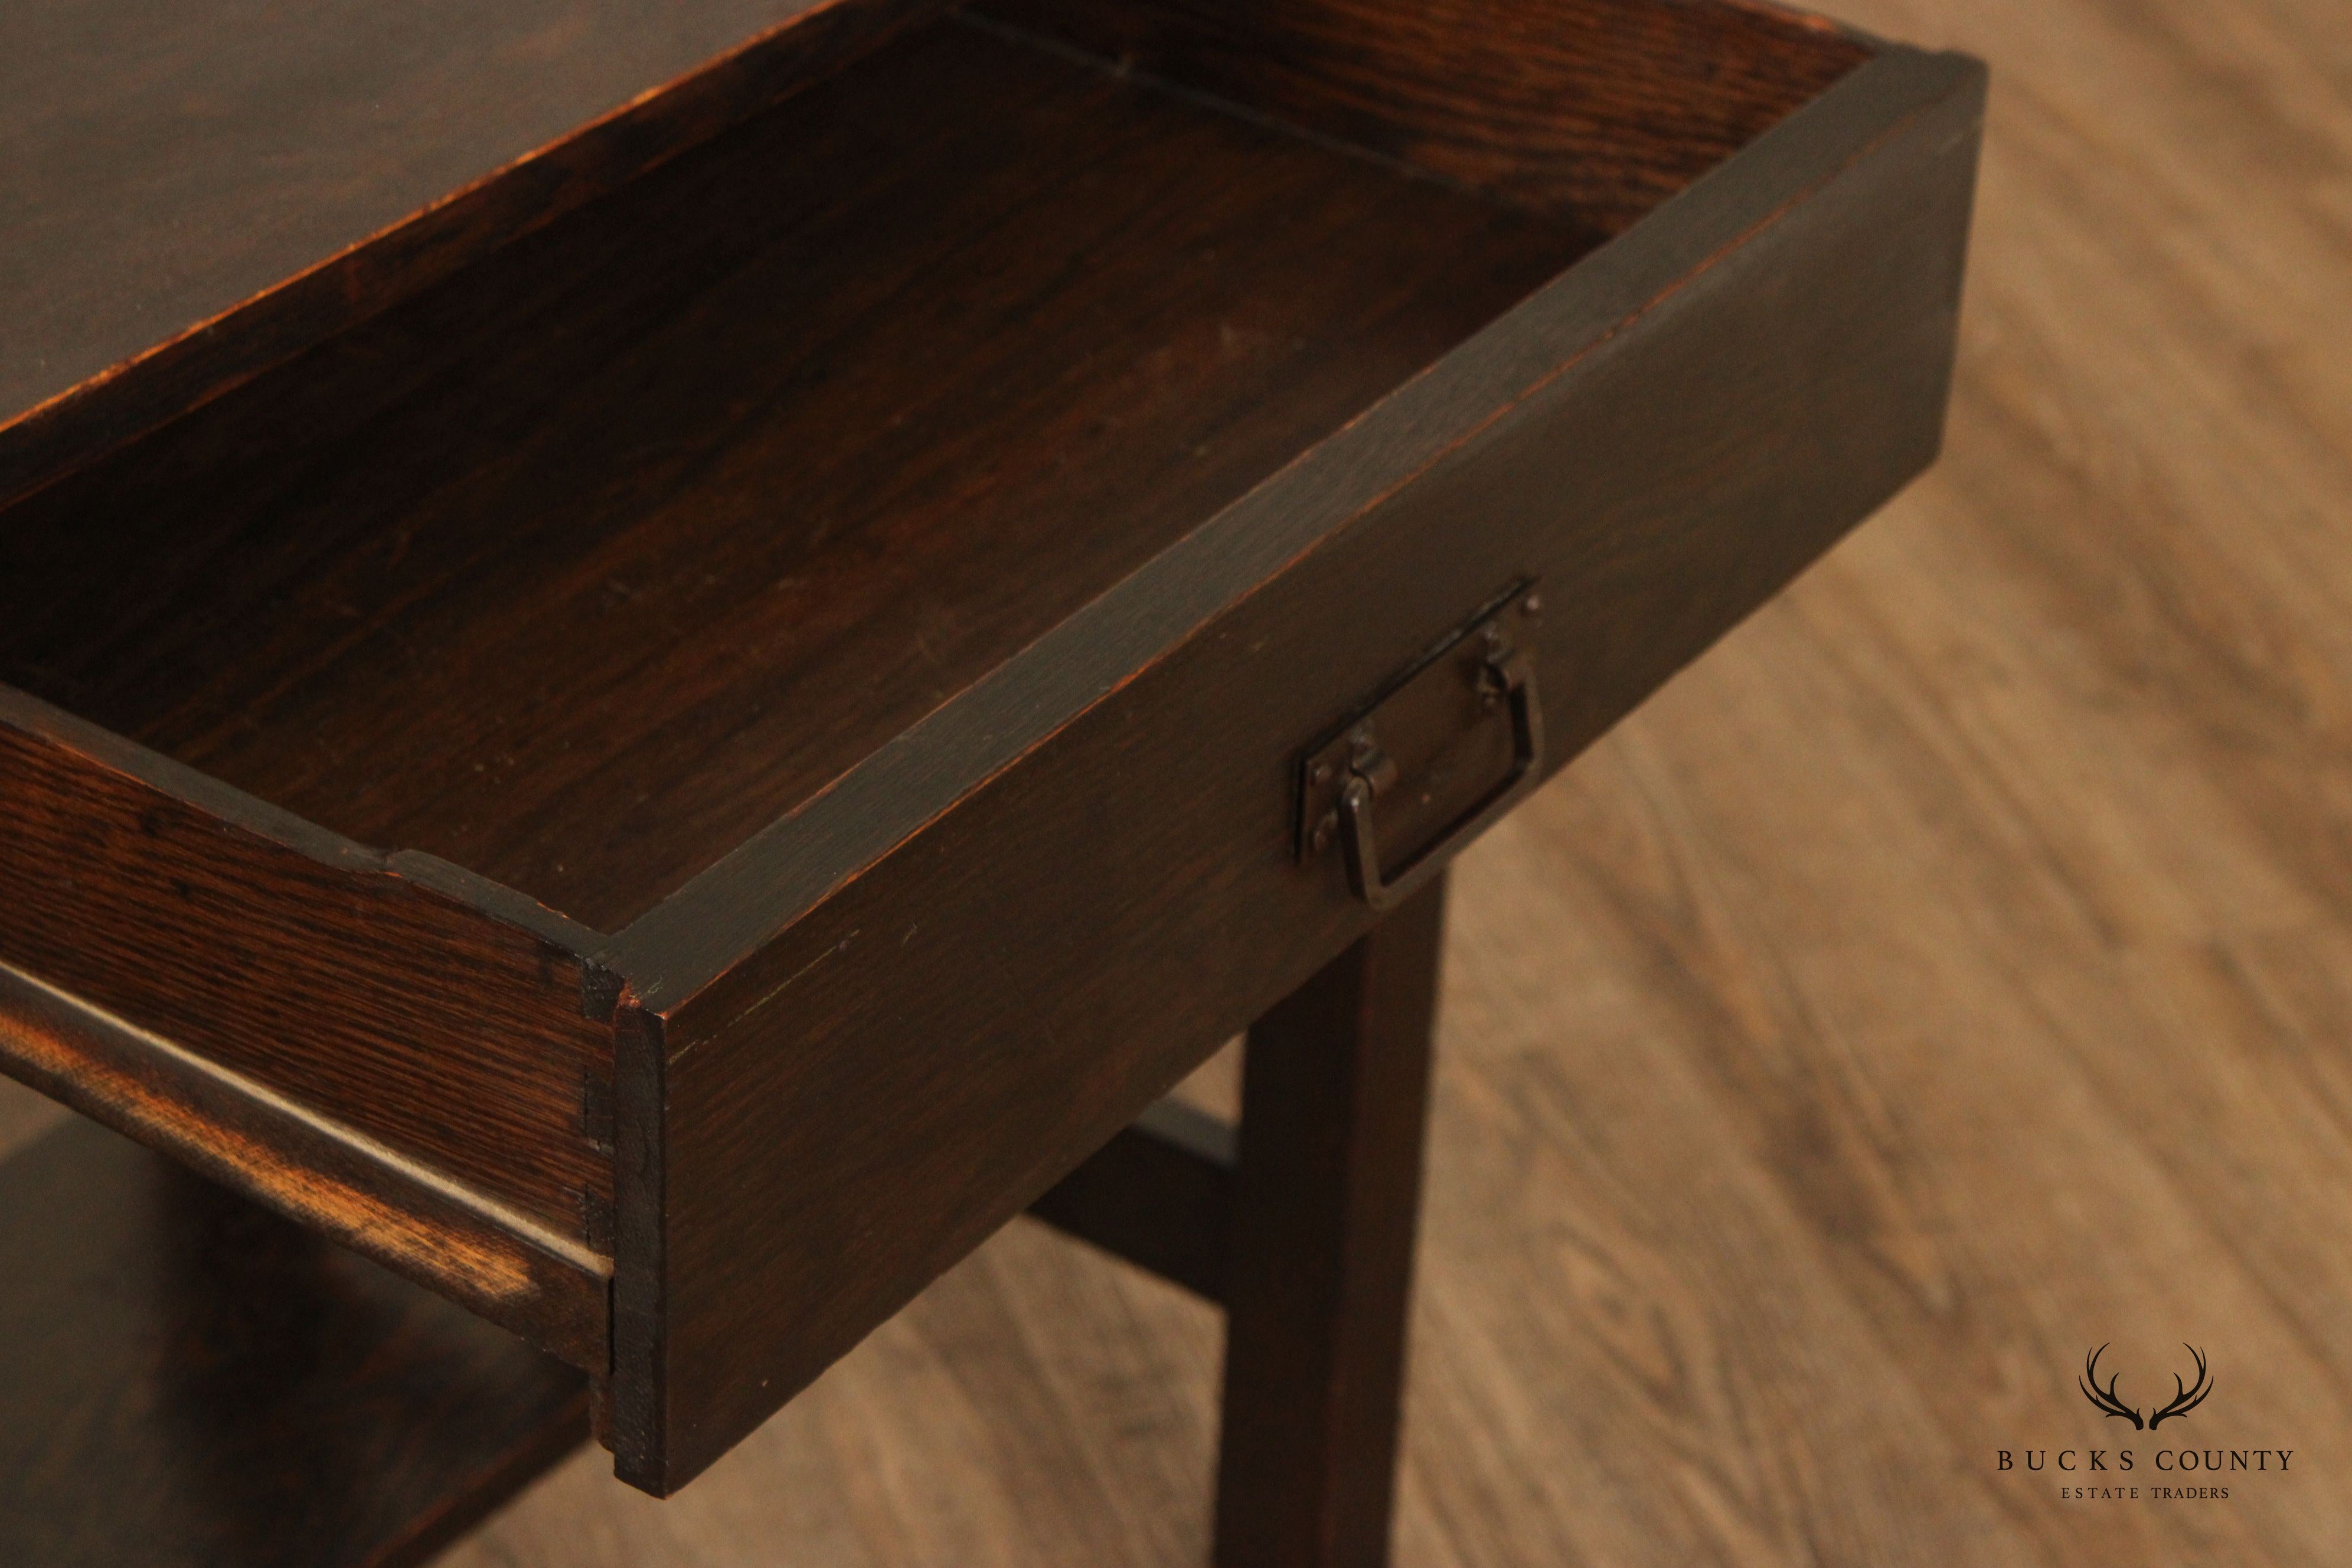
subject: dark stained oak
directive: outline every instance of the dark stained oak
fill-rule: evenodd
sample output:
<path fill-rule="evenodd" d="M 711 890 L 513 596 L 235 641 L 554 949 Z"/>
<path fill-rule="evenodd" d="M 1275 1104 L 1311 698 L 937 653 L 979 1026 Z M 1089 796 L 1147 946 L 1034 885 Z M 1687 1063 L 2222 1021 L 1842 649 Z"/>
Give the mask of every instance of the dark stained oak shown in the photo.
<path fill-rule="evenodd" d="M 665 1496 L 684 1485 L 941 1272 L 1077 1169 L 1202 1058 L 1371 929 L 1333 856 L 1294 857 L 1301 756 L 1471 615 L 1532 583 L 1548 607 L 1526 637 L 1556 770 L 1770 595 L 1933 458 L 1941 432 L 1983 93 L 1982 68 L 1730 4 L 1562 0 L 1562 47 L 1496 47 L 1529 12 L 1284 3 L 1252 16 L 1108 0 L 1099 24 L 836 7 L 840 50 L 773 39 L 793 90 L 750 115 L 704 115 L 705 76 L 630 110 L 699 130 L 634 153 L 628 126 L 563 143 L 613 179 L 547 206 L 445 273 L 425 268 L 165 425 L 0 510 L 0 774 L 32 826 L 2 851 L 0 1055 L 18 1072 L 306 1219 L 352 1194 L 402 1212 L 334 1233 L 470 1302 L 464 1275 L 401 1243 L 504 1232 L 572 1261 L 563 1311 L 501 1317 L 610 1378 L 598 1422 L 625 1479 Z M 122 381 L 173 396 L 164 358 Z M 581 1338 L 610 1271 L 608 1335 Z"/>
<path fill-rule="evenodd" d="M 25 1568 L 389 1568 L 423 1562 L 587 1438 L 585 1380 L 518 1339 L 94 1125 L 76 1121 L 0 1163 L 0 1561 Z"/>
<path fill-rule="evenodd" d="M 1239 1128 L 1178 1099 L 1163 1099 L 1030 1206 L 1029 1214 L 1223 1305 L 1226 1328 L 1213 1553 L 1218 1568 L 1384 1568 L 1388 1557 L 1446 889 L 1442 872 L 1250 1026 L 1244 1053 Z"/>
<path fill-rule="evenodd" d="M 1389 1549 L 1447 881 L 1442 873 L 1250 1027 L 1244 1053 L 1239 1154 L 1234 1183 L 1214 1548 L 1216 1568 L 1386 1568 Z"/>
<path fill-rule="evenodd" d="M 1029 1206 L 1028 1214 L 1212 1301 L 1224 1301 L 1233 1241 L 1236 1133 L 1233 1125 L 1173 1098 L 1160 1100 Z"/>
<path fill-rule="evenodd" d="M 2352 1531 L 2352 807 L 2345 751 L 2352 679 L 2352 237 L 2314 170 L 2352 166 L 2352 31 L 2333 0 L 1840 0 L 1841 16 L 1987 55 L 1997 72 L 1951 433 L 1936 468 L 1457 863 L 1397 1559 L 1416 1568 L 1819 1568 L 1823 1563 L 1970 1568 L 2342 1567 Z M 586 1457 L 462 1550 L 453 1568 L 746 1562 L 790 1538 L 797 1568 L 982 1563 L 1033 1568 L 1198 1568 L 1205 1561 L 1217 1314 L 1033 1226 L 993 1239 L 696 1486 L 663 1505 L 610 1486 L 603 1456 Z M 2196 1508 L 2093 1508 L 1988 1462 L 2021 1435 L 2112 1447 L 2075 1385 L 2089 1331 L 2168 1395 L 2179 1332 L 2229 1346 L 2233 1384 L 2200 1411 L 2215 1438 L 2308 1449 L 2312 1473 Z"/>
<path fill-rule="evenodd" d="M 1619 232 L 1871 57 L 1871 43 L 1819 19 L 1762 4 L 1656 4 L 1647 0 L 1142 0 L 1109 6 L 1094 0 L 979 0 L 982 13 L 1030 27 L 1185 87 L 1234 101 L 1523 206 L 1573 214 L 1610 233 Z"/>
<path fill-rule="evenodd" d="M 437 0 L 385 7 L 341 0 L 213 0 L 185 5 L 143 0 L 28 0 L 0 9 L 0 296 L 9 300 L 8 333 L 0 339 L 0 504 L 18 497 L 349 327 L 853 58 L 907 24 L 945 8 L 934 0 L 713 0 L 655 6 L 617 0 L 520 0 L 492 6 Z"/>
<path fill-rule="evenodd" d="M 589 1368 L 604 1364 L 612 1206 L 610 1031 L 585 1015 L 593 936 L 455 868 L 410 854 L 382 855 L 269 809 L 68 716 L 0 687 L 0 1066 L 121 1131 L 195 1159 L 208 1173 L 451 1294 Z"/>
<path fill-rule="evenodd" d="M 1577 224 L 1531 219 L 976 28 L 947 25 L 922 32 L 179 426 L 16 510 L 0 540 L 0 677 L 355 840 L 428 852 L 615 931 L 1562 269 L 1598 237 Z"/>
<path fill-rule="evenodd" d="M 205 1168 L 597 1366 L 612 1209 L 608 1021 L 595 1014 L 597 931 L 493 886 L 501 881 L 610 929 L 713 861 L 1582 251 L 1592 237 L 1571 224 L 1532 222 L 987 32 L 946 26 L 916 37 L 150 438 L 12 509 L 0 533 L 0 664 L 16 684 L 72 708 L 85 728 L 18 698 L 0 768 L 37 807 L 0 858 L 24 890 L 0 917 L 0 958 L 371 1137 L 575 1244 L 567 1274 L 528 1238 L 454 1236 L 429 1190 L 390 1216 L 362 1202 L 293 1122 L 223 1105 L 198 1128 L 174 1127 L 172 1093 L 133 1094 L 29 1016 L 0 1056 L 113 1124 L 174 1148 L 239 1146 Z M 109 744 L 93 718 L 182 764 Z M 260 903 L 275 911 L 252 928 L 223 914 Z"/>
<path fill-rule="evenodd" d="M 962 703 L 906 735 L 850 780 L 619 936 L 607 957 L 631 980 L 614 1069 L 622 1173 L 615 1285 L 615 1448 L 623 1476 L 658 1493 L 673 1491 L 1370 924 L 1335 863 L 1293 864 L 1292 786 L 1298 754 L 1436 638 L 1517 580 L 1542 584 L 1548 768 L 1566 762 L 1929 462 L 1940 434 L 1984 85 L 1971 62 L 1893 50 L 1759 141 L 1731 177 L 1703 183 L 1038 643 Z"/>
<path fill-rule="evenodd" d="M 338 1119 L 306 1107 L 251 1075 L 234 1071 L 11 966 L 0 965 L 0 1062 L 17 1079 L 329 1237 L 343 1243 L 587 1370 L 602 1372 L 608 1360 L 610 1258 L 562 1231 L 537 1223 Z M 453 1095 L 451 1112 L 467 1108 Z"/>

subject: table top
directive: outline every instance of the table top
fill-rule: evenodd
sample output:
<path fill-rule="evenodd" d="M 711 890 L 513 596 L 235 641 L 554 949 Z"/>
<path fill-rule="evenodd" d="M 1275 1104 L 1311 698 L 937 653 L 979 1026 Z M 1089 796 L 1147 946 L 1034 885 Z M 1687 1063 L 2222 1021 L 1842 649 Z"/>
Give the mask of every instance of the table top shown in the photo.
<path fill-rule="evenodd" d="M 0 446 L 133 360 L 217 321 L 226 313 L 761 35 L 837 6 L 829 0 L 512 0 L 495 5 L 442 0 L 24 0 L 0 8 L 0 294 L 9 304 L 0 344 Z M 25 458 L 0 464 L 0 491 L 37 483 Z"/>

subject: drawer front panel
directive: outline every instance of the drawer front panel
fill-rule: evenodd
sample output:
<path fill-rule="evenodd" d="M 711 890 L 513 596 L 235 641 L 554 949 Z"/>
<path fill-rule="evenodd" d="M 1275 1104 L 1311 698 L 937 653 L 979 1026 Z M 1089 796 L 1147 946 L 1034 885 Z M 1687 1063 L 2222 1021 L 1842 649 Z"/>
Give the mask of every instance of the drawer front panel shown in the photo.
<path fill-rule="evenodd" d="M 1335 855 L 1297 864 L 1295 816 L 1301 757 L 1449 630 L 1521 581 L 1538 582 L 1546 607 L 1532 643 L 1554 769 L 1742 618 L 1931 459 L 1940 437 L 1981 107 L 1981 73 L 1965 62 L 1895 51 L 1500 323 L 1414 390 L 1418 418 L 1448 426 L 1406 479 L 1333 514 L 1311 543 L 1074 719 L 1023 742 L 1017 706 L 1003 710 L 1010 755 L 989 783 L 902 835 L 761 948 L 686 996 L 625 1017 L 617 1076 L 622 1169 L 615 1286 L 615 1448 L 624 1478 L 665 1493 L 691 1477 L 1370 922 Z M 1348 493 L 1335 440 L 1235 510 Z"/>

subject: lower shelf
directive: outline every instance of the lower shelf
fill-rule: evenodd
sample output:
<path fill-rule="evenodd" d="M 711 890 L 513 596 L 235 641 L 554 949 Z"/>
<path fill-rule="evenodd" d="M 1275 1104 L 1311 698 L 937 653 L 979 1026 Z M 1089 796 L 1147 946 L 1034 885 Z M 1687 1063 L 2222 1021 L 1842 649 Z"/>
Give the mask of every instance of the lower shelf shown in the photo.
<path fill-rule="evenodd" d="M 221 1563 L 331 1565 L 413 1563 L 430 1556 L 588 1437 L 587 1392 L 581 1375 L 478 1318 L 268 1215 L 91 1123 L 73 1122 L 0 1164 L 0 1563 L 34 1565 Z"/>

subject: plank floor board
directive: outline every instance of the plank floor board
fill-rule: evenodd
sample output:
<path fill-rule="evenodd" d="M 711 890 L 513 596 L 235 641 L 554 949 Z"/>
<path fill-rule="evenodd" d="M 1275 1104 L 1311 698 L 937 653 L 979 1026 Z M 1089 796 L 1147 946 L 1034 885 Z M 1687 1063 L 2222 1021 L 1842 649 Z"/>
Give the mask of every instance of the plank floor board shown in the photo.
<path fill-rule="evenodd" d="M 2352 32 L 2336 0 L 1845 0 L 1858 24 L 1987 56 L 1997 72 L 1961 375 L 1941 467 L 1468 855 L 1456 879 L 1398 1541 L 1411 1568 L 1540 1565 L 2328 1565 L 2347 1563 L 2352 1521 Z M 601 1454 L 583 1455 L 451 1553 L 451 1568 L 624 1564 L 1197 1564 L 1206 1550 L 1217 1338 L 1214 1316 L 1172 1291 L 1025 1224 L 992 1241 L 677 1501 L 656 1505 L 611 1483 Z M 2231 1478 L 2228 1501 L 2062 1501 L 2054 1477 L 1997 1470 L 1996 1450 L 2132 1445 L 2147 1451 L 2179 1443 L 2296 1450 L 2290 1473 Z M 2168 1349 L 2202 1344 L 2217 1390 L 2190 1420 L 2144 1435 L 2099 1419 L 2074 1385 L 2084 1351 L 2105 1341 L 2127 1398 L 2168 1393 Z"/>

